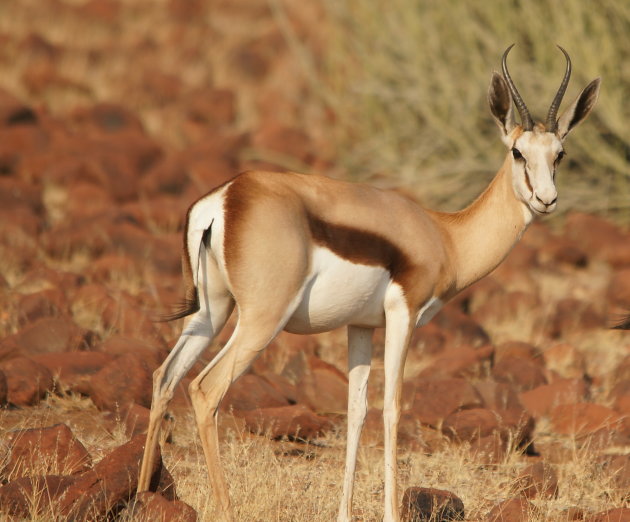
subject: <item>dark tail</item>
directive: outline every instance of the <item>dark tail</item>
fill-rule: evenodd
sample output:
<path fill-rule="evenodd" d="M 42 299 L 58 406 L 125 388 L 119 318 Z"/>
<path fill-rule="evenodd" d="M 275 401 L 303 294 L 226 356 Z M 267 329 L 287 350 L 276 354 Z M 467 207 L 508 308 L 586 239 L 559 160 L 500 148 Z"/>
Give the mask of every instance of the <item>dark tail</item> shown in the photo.
<path fill-rule="evenodd" d="M 624 330 L 630 330 L 630 315 L 629 315 L 624 318 L 621 319 L 617 324 L 612 327 L 613 329 Z"/>
<path fill-rule="evenodd" d="M 200 307 L 199 296 L 197 287 L 190 281 L 186 291 L 186 295 L 182 302 L 175 306 L 173 311 L 162 315 L 157 318 L 155 322 L 167 322 L 183 318 L 199 311 Z M 208 245 L 210 240 L 212 221 L 209 227 L 204 230 L 199 247 L 198 253 L 199 259 Z M 186 249 L 182 260 L 184 267 L 190 267 L 190 261 L 187 257 Z M 187 230 L 187 226 L 184 228 Z"/>

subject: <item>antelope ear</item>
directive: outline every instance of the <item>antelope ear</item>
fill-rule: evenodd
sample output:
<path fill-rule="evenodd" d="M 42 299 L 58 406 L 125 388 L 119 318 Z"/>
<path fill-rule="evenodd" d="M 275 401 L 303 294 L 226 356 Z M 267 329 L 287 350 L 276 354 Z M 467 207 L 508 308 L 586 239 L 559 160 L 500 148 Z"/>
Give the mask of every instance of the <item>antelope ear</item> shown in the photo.
<path fill-rule="evenodd" d="M 597 78 L 589 83 L 570 106 L 564 111 L 558 120 L 557 134 L 563 140 L 569 132 L 586 118 L 594 106 L 598 98 L 601 82 L 601 78 Z"/>
<path fill-rule="evenodd" d="M 511 100 L 511 96 L 507 84 L 502 76 L 495 71 L 493 73 L 488 92 L 488 100 L 491 112 L 502 134 L 504 140 L 516 126 L 514 118 L 513 107 Z"/>

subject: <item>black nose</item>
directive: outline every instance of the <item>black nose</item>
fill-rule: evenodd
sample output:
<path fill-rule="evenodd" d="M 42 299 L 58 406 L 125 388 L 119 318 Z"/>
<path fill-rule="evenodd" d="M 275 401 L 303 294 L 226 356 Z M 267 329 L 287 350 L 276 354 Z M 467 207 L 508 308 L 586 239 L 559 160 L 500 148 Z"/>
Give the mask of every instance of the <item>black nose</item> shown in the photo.
<path fill-rule="evenodd" d="M 541 203 L 546 206 L 550 206 L 557 202 L 557 195 L 551 202 L 547 203 L 540 199 L 536 193 L 536 199 Z"/>

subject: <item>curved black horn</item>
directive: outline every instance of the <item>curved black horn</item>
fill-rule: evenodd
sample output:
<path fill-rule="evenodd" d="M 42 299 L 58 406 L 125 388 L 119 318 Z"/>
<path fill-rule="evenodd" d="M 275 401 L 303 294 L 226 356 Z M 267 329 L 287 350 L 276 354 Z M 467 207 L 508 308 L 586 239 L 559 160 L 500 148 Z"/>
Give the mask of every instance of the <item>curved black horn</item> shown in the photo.
<path fill-rule="evenodd" d="M 547 118 L 545 128 L 547 132 L 556 132 L 557 128 L 557 113 L 568 85 L 571 74 L 571 61 L 567 52 L 560 45 L 556 45 L 562 52 L 566 58 L 567 64 L 565 75 L 554 99 L 550 107 Z"/>
<path fill-rule="evenodd" d="M 517 89 L 509 74 L 506 61 L 508 53 L 515 44 L 511 44 L 506 50 L 503 55 L 502 62 L 502 67 L 503 75 L 507 83 L 513 100 L 517 108 L 521 118 L 521 122 L 522 126 L 525 131 L 531 131 L 533 128 L 533 121 L 528 109 Z"/>

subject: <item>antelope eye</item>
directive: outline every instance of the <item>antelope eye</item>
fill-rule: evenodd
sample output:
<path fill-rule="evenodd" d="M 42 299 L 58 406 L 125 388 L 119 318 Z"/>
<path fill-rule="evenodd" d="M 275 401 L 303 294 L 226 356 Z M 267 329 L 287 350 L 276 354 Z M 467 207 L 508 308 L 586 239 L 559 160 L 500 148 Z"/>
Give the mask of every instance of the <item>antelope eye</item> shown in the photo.
<path fill-rule="evenodd" d="M 523 157 L 521 153 L 518 149 L 514 148 L 512 150 L 512 154 L 514 158 L 514 159 L 519 160 L 523 159 Z"/>
<path fill-rule="evenodd" d="M 557 156 L 556 159 L 556 163 L 559 163 L 563 158 L 566 154 L 565 151 L 560 151 Z"/>

